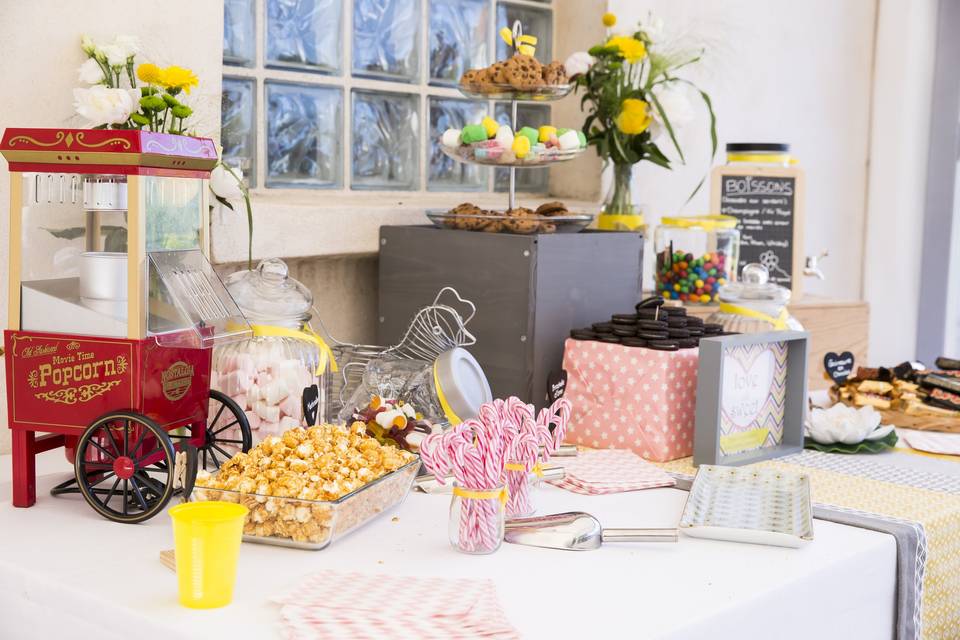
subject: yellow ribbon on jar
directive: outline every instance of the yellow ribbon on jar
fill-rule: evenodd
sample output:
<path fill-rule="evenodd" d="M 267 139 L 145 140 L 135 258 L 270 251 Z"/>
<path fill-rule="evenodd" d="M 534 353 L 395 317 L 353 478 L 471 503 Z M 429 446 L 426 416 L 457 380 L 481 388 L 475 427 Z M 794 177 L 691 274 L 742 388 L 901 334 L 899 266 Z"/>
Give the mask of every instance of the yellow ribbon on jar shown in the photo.
<path fill-rule="evenodd" d="M 520 463 L 513 462 L 505 464 L 505 470 L 516 471 L 526 471 L 525 466 Z M 530 472 L 535 474 L 538 478 L 542 478 L 544 476 L 542 464 L 538 462 L 531 468 Z"/>
<path fill-rule="evenodd" d="M 744 316 L 765 321 L 772 325 L 775 330 L 787 330 L 787 321 L 789 317 L 786 308 L 781 309 L 780 314 L 776 317 L 748 308 L 724 302 L 721 302 L 719 306 L 719 312 Z"/>
<path fill-rule="evenodd" d="M 319 347 L 320 355 L 316 375 L 322 375 L 329 359 L 332 372 L 338 372 L 338 367 L 333 352 L 323 338 L 307 325 L 300 330 L 291 329 L 272 325 L 251 324 L 250 327 L 255 337 L 285 337 L 309 342 Z"/>
<path fill-rule="evenodd" d="M 454 411 L 450 405 L 444 393 L 439 380 L 436 363 L 434 363 L 433 370 L 434 384 L 436 391 L 438 400 L 445 415 L 452 426 L 458 425 L 463 421 Z"/>
<path fill-rule="evenodd" d="M 597 228 L 601 230 L 610 231 L 624 230 L 633 231 L 640 230 L 645 227 L 645 223 L 643 214 L 613 214 L 601 213 L 597 219 Z"/>
<path fill-rule="evenodd" d="M 502 509 L 508 500 L 509 496 L 507 488 L 504 486 L 499 489 L 489 490 L 473 490 L 455 486 L 453 489 L 453 495 L 468 499 L 486 500 L 491 499 L 499 499 Z"/>

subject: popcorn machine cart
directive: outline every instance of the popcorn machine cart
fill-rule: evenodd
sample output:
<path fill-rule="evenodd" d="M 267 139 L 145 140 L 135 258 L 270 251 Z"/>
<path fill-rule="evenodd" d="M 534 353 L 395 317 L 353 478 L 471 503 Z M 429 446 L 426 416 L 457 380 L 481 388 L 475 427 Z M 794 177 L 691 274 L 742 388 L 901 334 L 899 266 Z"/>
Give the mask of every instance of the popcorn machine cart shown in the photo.
<path fill-rule="evenodd" d="M 213 345 L 249 337 L 250 327 L 208 261 L 207 179 L 218 158 L 212 140 L 135 130 L 6 129 L 0 147 L 11 171 L 8 330 L 4 332 L 9 427 L 13 430 L 13 505 L 27 508 L 35 503 L 35 455 L 61 446 L 74 468 L 74 477 L 52 489 L 51 494 L 80 493 L 97 512 L 111 520 L 130 523 L 143 521 L 162 511 L 180 484 L 193 482 L 198 458 L 217 467 L 234 452 L 250 448 L 250 431 L 245 414 L 233 400 L 209 387 Z M 181 454 L 189 449 L 192 463 L 184 466 Z"/>

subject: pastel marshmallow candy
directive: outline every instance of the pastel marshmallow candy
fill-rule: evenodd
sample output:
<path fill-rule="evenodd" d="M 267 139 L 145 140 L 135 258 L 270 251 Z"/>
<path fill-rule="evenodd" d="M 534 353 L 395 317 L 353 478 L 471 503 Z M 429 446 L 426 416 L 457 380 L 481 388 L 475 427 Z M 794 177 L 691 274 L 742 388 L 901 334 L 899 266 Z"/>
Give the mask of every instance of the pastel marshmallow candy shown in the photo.
<path fill-rule="evenodd" d="M 543 143 L 547 142 L 552 135 L 556 135 L 557 131 L 555 127 L 547 125 L 539 127 L 538 134 L 538 140 Z"/>
<path fill-rule="evenodd" d="M 460 137 L 462 144 L 471 144 L 477 142 L 486 141 L 488 137 L 486 128 L 483 125 L 477 124 L 465 126 L 461 131 Z"/>
<path fill-rule="evenodd" d="M 453 148 L 460 146 L 461 131 L 459 129 L 449 128 L 442 135 L 441 141 L 443 146 Z"/>
<path fill-rule="evenodd" d="M 525 136 L 516 136 L 512 145 L 512 149 L 517 159 L 522 159 L 527 156 L 531 149 L 530 139 Z"/>
<path fill-rule="evenodd" d="M 565 150 L 574 150 L 579 149 L 581 145 L 579 136 L 577 134 L 578 132 L 574 130 L 568 130 L 560 135 L 558 139 L 560 149 Z"/>
<path fill-rule="evenodd" d="M 512 130 L 509 126 L 503 125 L 498 128 L 495 139 L 503 148 L 510 148 L 512 145 L 515 137 Z"/>

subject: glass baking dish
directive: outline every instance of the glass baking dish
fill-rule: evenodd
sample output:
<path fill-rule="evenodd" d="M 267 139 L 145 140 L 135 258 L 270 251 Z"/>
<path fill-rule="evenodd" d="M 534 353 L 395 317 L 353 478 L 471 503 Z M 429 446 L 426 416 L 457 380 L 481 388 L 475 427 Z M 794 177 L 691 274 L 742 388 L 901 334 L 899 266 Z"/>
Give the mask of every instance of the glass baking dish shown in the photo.
<path fill-rule="evenodd" d="M 320 550 L 386 511 L 400 506 L 409 492 L 420 466 L 420 460 L 418 456 L 411 462 L 336 500 L 324 501 L 268 496 L 231 490 L 195 487 L 189 501 L 221 501 L 244 504 L 249 510 L 244 525 L 244 541 L 312 550 Z"/>

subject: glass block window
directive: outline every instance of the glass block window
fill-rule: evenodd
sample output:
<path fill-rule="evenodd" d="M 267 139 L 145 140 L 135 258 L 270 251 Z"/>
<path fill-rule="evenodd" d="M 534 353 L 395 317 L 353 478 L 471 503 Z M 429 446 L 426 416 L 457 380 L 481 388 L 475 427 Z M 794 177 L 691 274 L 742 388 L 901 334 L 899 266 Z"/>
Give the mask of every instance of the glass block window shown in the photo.
<path fill-rule="evenodd" d="M 267 81 L 267 186 L 330 187 L 342 186 L 341 157 L 342 88 L 273 82 Z"/>
<path fill-rule="evenodd" d="M 419 75 L 419 52 L 420 2 L 416 0 L 354 0 L 353 23 L 353 74 L 380 76 L 390 80 L 407 81 L 416 80 Z"/>
<path fill-rule="evenodd" d="M 419 128 L 419 100 L 417 95 L 389 93 L 363 90 L 354 90 L 352 94 L 352 174 L 351 185 L 358 189 L 388 189 L 409 190 L 417 188 L 419 180 L 418 132 Z"/>
<path fill-rule="evenodd" d="M 224 30 L 223 53 L 224 63 L 250 66 L 254 65 L 256 52 L 255 31 L 255 11 L 254 0 L 224 0 Z"/>
<path fill-rule="evenodd" d="M 222 121 L 221 134 L 222 155 L 225 162 L 232 166 L 240 166 L 250 186 L 256 186 L 256 173 L 255 169 L 256 151 L 255 80 L 224 78 L 222 85 L 221 117 Z"/>
<path fill-rule="evenodd" d="M 486 0 L 432 0 L 429 20 L 430 76 L 431 83 L 455 85 L 465 70 L 488 66 L 488 30 L 490 22 L 490 3 Z"/>
<path fill-rule="evenodd" d="M 266 0 L 267 16 L 266 59 L 269 66 L 300 68 L 313 71 L 337 72 L 341 69 L 342 27 L 342 0 Z"/>
<path fill-rule="evenodd" d="M 515 18 L 524 20 L 525 31 L 539 36 L 538 58 L 550 60 L 553 15 L 551 0 L 224 0 L 222 125 L 221 140 L 227 162 L 241 167 L 251 187 L 262 189 L 328 189 L 346 194 L 351 191 L 498 191 L 507 188 L 507 172 L 458 163 L 443 154 L 438 141 L 445 129 L 478 122 L 490 113 L 503 122 L 509 121 L 508 105 L 464 99 L 455 86 L 464 70 L 486 66 L 507 53 L 496 32 Z M 547 170 L 518 170 L 518 189 L 534 192 L 546 192 Z M 521 105 L 521 124 L 538 124 L 549 120 L 549 105 Z"/>

